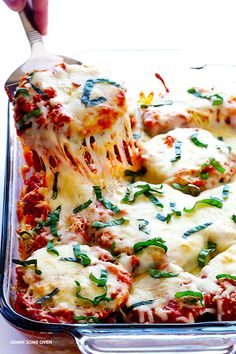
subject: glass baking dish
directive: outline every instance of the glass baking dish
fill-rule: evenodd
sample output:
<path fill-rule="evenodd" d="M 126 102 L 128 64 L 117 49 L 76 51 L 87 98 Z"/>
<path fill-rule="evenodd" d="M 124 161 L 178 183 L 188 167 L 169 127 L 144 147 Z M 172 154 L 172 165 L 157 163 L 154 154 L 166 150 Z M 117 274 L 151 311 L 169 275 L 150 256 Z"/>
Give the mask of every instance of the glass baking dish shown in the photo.
<path fill-rule="evenodd" d="M 17 227 L 16 206 L 21 187 L 20 167 L 23 162 L 20 145 L 16 137 L 11 104 L 8 103 L 8 129 L 6 167 L 4 192 L 2 236 L 0 259 L 0 310 L 2 314 L 10 324 L 19 330 L 34 343 L 38 345 L 43 353 L 83 353 L 89 354 L 110 353 L 114 354 L 123 353 L 181 353 L 185 352 L 198 353 L 236 353 L 236 322 L 209 322 L 190 324 L 149 324 L 145 325 L 133 324 L 54 324 L 38 322 L 24 317 L 14 311 L 14 301 L 15 297 L 14 288 L 15 274 L 11 259 L 18 258 L 17 251 L 17 237 L 15 231 Z M 80 59 L 84 62 L 92 62 L 103 69 L 103 66 L 117 76 L 125 78 L 127 88 L 129 93 L 138 97 L 138 93 L 142 90 L 147 93 L 158 88 L 159 83 L 153 78 L 153 72 L 159 72 L 165 79 L 170 89 L 180 85 L 189 86 L 205 84 L 222 88 L 231 86 L 236 90 L 236 66 L 206 65 L 199 64 L 188 66 L 182 52 L 170 51 L 166 53 L 156 51 L 144 52 L 106 52 L 102 52 L 80 54 Z"/>

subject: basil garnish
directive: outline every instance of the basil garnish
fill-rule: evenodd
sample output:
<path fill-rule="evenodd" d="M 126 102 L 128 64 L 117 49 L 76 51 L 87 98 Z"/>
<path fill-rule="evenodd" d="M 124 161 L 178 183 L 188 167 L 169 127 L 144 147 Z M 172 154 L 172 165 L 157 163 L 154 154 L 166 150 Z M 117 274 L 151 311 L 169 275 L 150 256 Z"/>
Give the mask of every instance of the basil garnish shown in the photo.
<path fill-rule="evenodd" d="M 211 197 L 213 198 L 208 198 L 200 200 L 197 201 L 192 208 L 189 209 L 185 208 L 182 210 L 186 213 L 192 213 L 199 204 L 204 204 L 214 206 L 218 208 L 222 208 L 223 204 L 221 200 L 215 197 Z"/>
<path fill-rule="evenodd" d="M 236 276 L 235 276 L 228 274 L 218 274 L 216 277 L 217 280 L 225 278 L 228 279 L 235 280 L 236 282 Z"/>
<path fill-rule="evenodd" d="M 116 206 L 114 205 L 108 200 L 103 199 L 102 195 L 102 191 L 100 186 L 93 186 L 93 189 L 95 193 L 97 199 L 101 204 L 105 206 L 105 208 L 109 209 L 115 214 L 119 213 L 120 211 L 120 209 Z"/>
<path fill-rule="evenodd" d="M 167 216 L 171 214 L 169 214 L 166 216 L 160 213 L 159 212 L 156 216 L 157 219 L 163 222 L 167 222 L 167 224 L 170 220 L 170 215 L 169 217 Z"/>
<path fill-rule="evenodd" d="M 223 102 L 223 97 L 216 93 L 217 94 L 209 95 L 204 95 L 202 94 L 194 88 L 191 88 L 186 91 L 191 94 L 192 94 L 196 97 L 202 98 L 211 101 L 213 106 L 217 105 L 221 105 Z"/>
<path fill-rule="evenodd" d="M 25 97 L 29 97 L 29 93 L 27 89 L 25 88 L 19 88 L 16 92 L 14 98 L 15 100 L 19 95 L 23 95 Z"/>
<path fill-rule="evenodd" d="M 31 82 L 31 80 L 34 74 L 34 72 L 33 72 L 28 76 L 27 80 L 28 84 L 29 82 L 30 84 L 35 91 L 43 97 L 43 98 L 48 99 L 48 97 L 46 93 L 45 93 L 38 87 Z"/>
<path fill-rule="evenodd" d="M 234 213 L 231 218 L 234 222 L 235 224 L 236 222 L 236 215 Z"/>
<path fill-rule="evenodd" d="M 183 186 L 177 183 L 173 183 L 172 186 L 173 188 L 178 190 L 184 193 L 184 194 L 188 194 L 193 196 L 196 197 L 199 195 L 200 195 L 201 191 L 200 188 L 192 184 L 190 184 Z"/>
<path fill-rule="evenodd" d="M 197 136 L 199 135 L 197 132 L 196 134 L 192 134 L 190 137 L 191 141 L 197 146 L 199 147 L 206 148 L 208 147 L 208 144 L 205 144 L 198 140 Z"/>
<path fill-rule="evenodd" d="M 56 255 L 59 256 L 59 252 L 58 252 L 56 248 L 55 250 L 54 243 L 54 239 L 50 240 L 47 244 L 47 251 Z"/>
<path fill-rule="evenodd" d="M 134 244 L 133 248 L 134 254 L 138 254 L 140 253 L 146 248 L 150 246 L 154 246 L 162 248 L 164 251 L 166 253 L 168 249 L 166 245 L 164 240 L 160 238 L 154 238 L 146 241 L 142 241 L 135 244 Z"/>
<path fill-rule="evenodd" d="M 206 264 L 206 260 L 209 254 L 215 251 L 216 248 L 216 244 L 211 242 L 208 242 L 208 248 L 206 249 L 202 249 L 199 254 L 198 259 L 198 263 L 199 267 L 204 267 Z"/>
<path fill-rule="evenodd" d="M 222 193 L 222 196 L 224 200 L 228 198 L 230 189 L 230 186 L 228 185 L 224 185 Z"/>
<path fill-rule="evenodd" d="M 188 230 L 183 234 L 183 238 L 186 238 L 192 234 L 202 230 L 208 227 L 214 223 L 211 222 L 207 222 L 209 223 L 205 223 L 194 227 Z"/>
<path fill-rule="evenodd" d="M 96 228 L 99 229 L 107 227 L 111 227 L 124 224 L 124 223 L 128 223 L 129 221 L 130 220 L 126 217 L 121 217 L 123 218 L 113 220 L 108 222 L 106 222 L 94 221 L 91 226 Z"/>
<path fill-rule="evenodd" d="M 23 261 L 15 259 L 14 259 L 11 261 L 15 264 L 20 265 L 25 267 L 29 265 L 34 265 L 35 269 L 35 273 L 38 275 L 40 275 L 43 273 L 38 269 L 37 268 L 37 260 L 35 259 Z"/>
<path fill-rule="evenodd" d="M 135 171 L 129 170 L 125 170 L 125 176 L 129 177 L 133 177 L 131 179 L 131 183 L 134 183 L 135 182 L 135 178 L 141 176 L 145 175 L 146 171 L 147 170 L 143 167 L 139 170 Z"/>
<path fill-rule="evenodd" d="M 172 160 L 171 158 L 171 162 L 175 162 L 179 160 L 181 157 L 181 149 L 182 141 L 176 141 L 175 144 L 175 156 Z"/>
<path fill-rule="evenodd" d="M 203 296 L 201 292 L 196 292 L 188 290 L 186 291 L 177 292 L 175 295 L 175 298 L 179 299 L 180 298 L 188 298 L 190 297 L 192 299 L 183 299 L 189 304 L 195 304 L 199 301 L 202 306 L 203 304 Z"/>
<path fill-rule="evenodd" d="M 58 190 L 57 186 L 58 180 L 59 172 L 55 172 L 54 175 L 53 191 L 52 198 L 53 199 L 55 200 L 57 198 L 58 194 Z"/>
<path fill-rule="evenodd" d="M 157 186 L 152 185 L 148 184 L 144 184 L 140 185 L 137 185 L 133 187 L 136 189 L 140 189 L 134 193 L 132 197 L 131 192 L 131 185 L 128 185 L 127 188 L 125 196 L 121 201 L 121 202 L 126 203 L 133 203 L 136 199 L 138 196 L 143 195 L 147 196 L 153 203 L 161 207 L 163 207 L 163 206 L 154 196 L 151 192 L 162 194 L 164 193 L 159 190 L 162 189 L 163 185 Z"/>
<path fill-rule="evenodd" d="M 77 321 L 84 321 L 86 323 L 100 323 L 100 321 L 97 317 L 91 316 L 74 316 L 73 319 Z"/>
<path fill-rule="evenodd" d="M 85 267 L 89 266 L 91 264 L 91 260 L 87 254 L 81 253 L 80 245 L 73 245 L 73 249 L 74 255 L 76 257 L 61 257 L 60 259 L 61 261 L 65 261 L 76 262 L 81 264 Z"/>
<path fill-rule="evenodd" d="M 92 202 L 92 200 L 90 199 L 84 203 L 81 204 L 75 208 L 74 208 L 72 212 L 74 213 L 72 214 L 75 214 L 81 211 L 82 210 L 87 208 Z"/>
<path fill-rule="evenodd" d="M 210 158 L 210 164 L 217 170 L 221 173 L 223 174 L 225 172 L 225 168 L 222 166 L 221 166 L 219 162 L 214 159 L 216 158 Z"/>
<path fill-rule="evenodd" d="M 141 221 L 140 222 L 138 226 L 139 230 L 149 235 L 150 234 L 150 230 L 149 230 L 146 228 L 149 223 L 147 220 L 143 219 L 137 219 L 137 221 Z"/>
<path fill-rule="evenodd" d="M 91 280 L 96 283 L 98 287 L 102 287 L 106 286 L 108 273 L 106 269 L 102 269 L 101 271 L 101 275 L 100 278 L 96 278 L 91 272 L 89 276 L 90 280 Z"/>
<path fill-rule="evenodd" d="M 172 105 L 173 103 L 173 101 L 169 100 L 165 100 L 167 101 L 160 101 L 160 103 L 157 102 L 156 104 L 149 104 L 151 105 L 141 104 L 140 106 L 141 108 L 154 107 L 159 107 L 168 105 Z"/>
<path fill-rule="evenodd" d="M 95 84 L 101 83 L 108 84 L 115 86 L 119 88 L 123 89 L 121 85 L 115 82 L 108 79 L 102 78 L 99 78 L 95 79 L 90 79 L 86 81 L 81 99 L 81 101 L 85 106 L 86 107 L 91 107 L 104 102 L 107 101 L 107 98 L 103 97 L 103 96 L 90 100 L 90 95 L 93 88 Z"/>
<path fill-rule="evenodd" d="M 38 108 L 34 110 L 25 114 L 16 124 L 16 128 L 20 130 L 30 118 L 35 117 L 39 117 L 41 114 L 41 110 Z"/>
<path fill-rule="evenodd" d="M 58 206 L 54 211 L 49 213 L 47 216 L 46 221 L 42 221 L 42 220 L 39 221 L 37 226 L 33 229 L 33 232 L 36 233 L 43 227 L 46 226 L 50 226 L 50 228 L 52 235 L 56 237 L 60 237 L 60 234 L 58 233 L 57 226 L 59 219 L 61 210 L 61 206 Z"/>
<path fill-rule="evenodd" d="M 52 292 L 44 296 L 36 301 L 36 303 L 41 305 L 42 304 L 46 301 L 50 299 L 60 291 L 59 288 L 55 288 Z"/>
<path fill-rule="evenodd" d="M 113 299 L 107 297 L 107 290 L 105 286 L 105 293 L 102 294 L 97 296 L 93 299 L 90 299 L 85 297 L 80 294 L 81 290 L 81 286 L 79 281 L 75 281 L 75 282 L 77 286 L 76 292 L 76 296 L 77 298 L 91 302 L 92 304 L 96 306 L 97 305 L 102 301 L 112 301 Z"/>
<path fill-rule="evenodd" d="M 164 278 L 176 277 L 180 274 L 176 274 L 171 272 L 166 272 L 160 271 L 156 269 L 150 269 L 149 272 L 150 276 L 153 278 L 157 279 Z"/>
<path fill-rule="evenodd" d="M 130 311 L 137 307 L 139 307 L 145 305 L 153 304 L 155 300 L 145 300 L 143 301 L 142 301 L 135 303 L 127 308 L 128 311 Z"/>
<path fill-rule="evenodd" d="M 210 164 L 204 163 L 201 167 L 199 175 L 200 179 L 201 179 L 205 180 L 209 178 L 209 170 Z"/>

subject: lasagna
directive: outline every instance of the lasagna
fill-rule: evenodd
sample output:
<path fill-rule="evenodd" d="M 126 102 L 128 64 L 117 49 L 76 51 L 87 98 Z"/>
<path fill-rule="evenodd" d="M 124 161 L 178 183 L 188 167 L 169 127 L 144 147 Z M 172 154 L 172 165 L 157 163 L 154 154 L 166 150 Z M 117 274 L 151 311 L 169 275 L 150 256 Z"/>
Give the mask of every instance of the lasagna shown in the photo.
<path fill-rule="evenodd" d="M 185 92 L 172 92 L 164 85 L 165 92 L 157 92 L 146 95 L 142 92 L 134 110 L 127 102 L 127 92 L 123 84 L 91 67 L 61 63 L 50 70 L 34 71 L 23 76 L 13 98 L 15 125 L 22 147 L 25 163 L 22 167 L 22 187 L 17 206 L 19 225 L 17 230 L 19 258 L 12 261 L 16 266 L 16 310 L 23 315 L 37 321 L 57 323 L 186 323 L 213 320 L 235 320 L 236 282 L 236 212 L 235 206 L 236 192 L 236 146 L 234 137 L 236 126 L 236 96 L 216 91 L 212 88 L 187 87 Z"/>

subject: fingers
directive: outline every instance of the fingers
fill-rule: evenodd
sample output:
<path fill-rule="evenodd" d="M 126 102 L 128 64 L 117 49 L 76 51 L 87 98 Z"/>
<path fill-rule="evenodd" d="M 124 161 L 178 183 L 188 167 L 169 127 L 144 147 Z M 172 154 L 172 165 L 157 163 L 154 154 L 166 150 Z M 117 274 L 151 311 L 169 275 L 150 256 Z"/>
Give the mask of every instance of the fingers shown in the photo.
<path fill-rule="evenodd" d="M 26 2 L 26 0 L 4 0 L 4 1 L 12 10 L 17 11 L 22 11 L 25 6 Z"/>
<path fill-rule="evenodd" d="M 33 12 L 35 25 L 42 35 L 43 35 L 47 34 L 48 16 L 48 0 L 32 0 Z"/>

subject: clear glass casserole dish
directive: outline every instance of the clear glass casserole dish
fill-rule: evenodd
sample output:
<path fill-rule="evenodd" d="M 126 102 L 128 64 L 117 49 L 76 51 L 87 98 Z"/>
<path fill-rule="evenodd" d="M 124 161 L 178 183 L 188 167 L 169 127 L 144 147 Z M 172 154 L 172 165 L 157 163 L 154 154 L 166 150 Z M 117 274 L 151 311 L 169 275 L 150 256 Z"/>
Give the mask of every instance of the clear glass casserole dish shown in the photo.
<path fill-rule="evenodd" d="M 8 116 L 8 130 L 5 184 L 1 252 L 1 284 L 0 301 L 2 314 L 12 326 L 16 327 L 32 340 L 37 340 L 43 352 L 68 353 L 72 352 L 91 353 L 161 353 L 187 352 L 206 353 L 210 352 L 219 353 L 235 353 L 236 327 L 235 322 L 209 322 L 190 324 L 150 324 L 144 325 L 126 324 L 52 324 L 39 322 L 28 319 L 15 312 L 14 307 L 15 294 L 14 289 L 15 277 L 11 258 L 17 258 L 17 241 L 15 231 L 17 227 L 16 206 L 21 186 L 20 168 L 22 161 L 21 147 L 16 136 L 11 106 L 9 103 Z M 236 67 L 232 66 L 223 67 L 216 65 L 207 66 L 199 64 L 187 68 L 185 59 L 183 64 L 183 54 L 178 52 L 166 52 L 148 52 L 106 52 L 81 54 L 80 59 L 84 62 L 91 61 L 102 69 L 107 68 L 117 76 L 124 78 L 130 95 L 138 98 L 138 93 L 142 90 L 149 92 L 155 88 L 156 81 L 151 81 L 154 72 L 159 72 L 169 84 L 170 88 L 180 85 L 187 87 L 194 85 L 207 83 L 224 90 L 224 87 L 235 86 Z M 41 340 L 48 340 L 47 344 L 41 345 Z"/>

